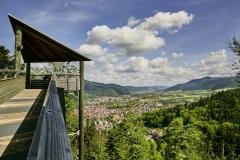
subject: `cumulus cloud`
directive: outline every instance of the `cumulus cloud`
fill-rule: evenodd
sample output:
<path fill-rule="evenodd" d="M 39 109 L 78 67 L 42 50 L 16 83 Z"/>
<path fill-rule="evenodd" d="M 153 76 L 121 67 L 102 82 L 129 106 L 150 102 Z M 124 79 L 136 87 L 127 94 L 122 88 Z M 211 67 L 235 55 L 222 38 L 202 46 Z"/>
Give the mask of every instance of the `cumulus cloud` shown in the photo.
<path fill-rule="evenodd" d="M 87 32 L 87 43 L 92 44 L 96 44 L 101 45 L 106 44 L 112 47 L 116 47 L 122 51 L 127 54 L 131 54 L 136 53 L 145 52 L 163 47 L 165 44 L 165 40 L 159 35 L 159 31 L 166 31 L 176 32 L 185 25 L 189 24 L 193 20 L 193 15 L 188 13 L 185 11 L 173 12 L 175 13 L 167 12 L 157 12 L 154 16 L 143 19 L 137 19 L 134 17 L 129 17 L 127 26 L 118 27 L 114 28 L 111 28 L 105 25 L 97 26 L 93 27 L 90 31 Z"/>
<path fill-rule="evenodd" d="M 191 74 L 193 74 L 194 73 L 190 70 L 192 69 L 181 67 L 175 67 L 171 66 L 167 58 L 160 57 L 153 59 L 149 59 L 142 57 L 132 57 L 127 60 L 121 63 L 116 69 L 117 72 L 133 73 L 146 74 L 146 73 L 157 74 L 163 76 L 172 76 L 172 77 L 181 75 L 184 76 Z"/>
<path fill-rule="evenodd" d="M 107 26 L 103 25 L 104 26 L 98 26 L 94 27 L 91 31 L 87 32 L 87 36 L 88 36 L 87 42 L 91 44 L 106 44 L 117 47 L 122 49 L 127 53 L 131 53 L 142 52 L 154 49 L 157 49 L 161 47 L 165 44 L 165 40 L 161 37 L 157 37 L 154 33 L 144 30 L 133 28 L 126 26 L 119 28 L 112 29 Z"/>
<path fill-rule="evenodd" d="M 172 57 L 176 59 L 184 56 L 185 55 L 181 52 L 179 53 L 173 52 L 172 55 Z"/>
<path fill-rule="evenodd" d="M 80 46 L 78 50 L 79 53 L 84 55 L 92 57 L 97 56 L 103 55 L 106 54 L 107 50 L 107 48 L 103 48 L 99 45 L 94 45 L 84 44 Z"/>
<path fill-rule="evenodd" d="M 167 12 L 159 12 L 154 15 L 154 16 L 146 18 L 144 22 L 143 22 L 138 26 L 137 27 L 142 29 L 154 31 L 159 30 L 163 30 L 172 31 L 176 32 L 185 25 L 189 24 L 192 20 L 194 16 L 192 15 L 194 14 L 190 14 L 185 11 L 181 11 L 177 12 L 173 12 L 175 13 Z"/>
<path fill-rule="evenodd" d="M 148 61 L 146 58 L 142 57 L 132 57 L 127 60 L 121 63 L 120 64 L 116 69 L 117 71 L 122 72 L 146 72 L 148 68 L 149 59 Z"/>
<path fill-rule="evenodd" d="M 127 25 L 131 27 L 135 26 L 139 24 L 141 20 L 134 18 L 136 17 L 130 16 L 132 17 L 129 17 Z"/>
<path fill-rule="evenodd" d="M 227 55 L 226 50 L 222 49 L 209 53 L 207 56 L 196 62 L 187 64 L 183 62 L 183 64 L 175 62 L 177 59 L 184 56 L 184 54 L 180 52 L 175 52 L 171 53 L 172 58 L 169 59 L 165 57 L 165 52 L 161 51 L 159 57 L 148 58 L 141 56 L 137 56 L 136 53 L 144 52 L 148 52 L 155 49 L 159 49 L 164 46 L 166 42 L 160 35 L 161 31 L 176 32 L 180 30 L 183 26 L 189 24 L 192 20 L 194 16 L 185 11 L 173 12 L 175 13 L 167 12 L 159 12 L 152 16 L 144 19 L 137 19 L 134 17 L 130 17 L 126 26 L 111 28 L 105 25 L 97 26 L 93 27 L 90 31 L 87 32 L 87 37 L 86 44 L 81 45 L 78 50 L 81 54 L 88 56 L 94 60 L 94 62 L 87 66 L 86 79 L 108 83 L 116 83 L 124 85 L 157 85 L 179 83 L 195 78 L 199 78 L 205 76 L 223 76 L 230 71 L 226 68 L 227 62 Z"/>
<path fill-rule="evenodd" d="M 113 63 L 117 61 L 118 59 L 118 58 L 115 54 L 109 53 L 108 49 L 107 48 L 103 48 L 99 45 L 89 44 L 82 44 L 78 49 L 77 51 L 81 54 L 86 56 L 89 57 L 95 61 L 107 64 L 108 63 Z"/>
<path fill-rule="evenodd" d="M 171 84 L 180 83 L 196 78 L 200 78 L 206 76 L 224 76 L 229 75 L 230 71 L 227 67 L 227 55 L 226 50 L 222 49 L 210 53 L 205 57 L 193 63 L 188 65 L 182 64 L 171 63 L 171 59 L 164 57 L 158 57 L 151 59 L 140 56 L 136 56 L 130 57 L 122 61 L 117 60 L 117 61 L 111 63 L 107 61 L 100 67 L 92 65 L 92 68 L 95 67 L 95 69 L 85 73 L 89 75 L 86 77 L 92 80 L 108 83 L 116 83 L 124 85 L 156 85 Z"/>
<path fill-rule="evenodd" d="M 190 66 L 192 67 L 196 70 L 198 70 L 201 74 L 206 75 L 223 75 L 230 72 L 227 66 L 227 56 L 225 48 L 220 50 L 216 51 L 210 53 L 210 55 L 202 59 L 201 59 L 199 63 L 194 63 Z"/>

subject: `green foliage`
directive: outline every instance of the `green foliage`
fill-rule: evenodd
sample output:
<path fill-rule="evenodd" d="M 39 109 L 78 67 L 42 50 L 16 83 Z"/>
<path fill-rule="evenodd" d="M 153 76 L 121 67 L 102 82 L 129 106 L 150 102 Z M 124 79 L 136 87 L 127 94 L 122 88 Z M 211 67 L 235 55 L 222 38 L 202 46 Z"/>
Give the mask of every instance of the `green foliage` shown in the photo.
<path fill-rule="evenodd" d="M 178 110 L 176 109 L 177 107 L 176 108 L 162 109 L 156 110 L 158 111 L 147 112 L 143 114 L 142 119 L 145 125 L 150 128 L 158 128 L 165 127 L 170 124 L 171 120 L 176 117 Z"/>
<path fill-rule="evenodd" d="M 100 83 L 89 81 L 85 81 L 85 85 L 84 88 L 86 92 L 87 93 L 99 96 L 111 96 L 126 95 L 130 94 L 129 90 L 126 87 L 114 84 L 106 84 Z"/>
<path fill-rule="evenodd" d="M 5 46 L 0 45 L 0 69 L 4 69 L 8 68 L 9 69 L 13 69 L 13 61 L 11 57 L 12 56 L 9 56 L 10 51 L 9 50 L 5 48 Z"/>
<path fill-rule="evenodd" d="M 234 89 L 236 90 L 231 90 L 219 92 L 209 97 L 205 98 L 193 103 L 168 109 L 163 109 L 143 114 L 142 119 L 146 127 L 153 128 L 160 128 L 164 131 L 160 141 L 158 141 L 158 146 L 159 147 L 164 159 L 236 159 L 240 157 L 240 98 L 240 89 Z"/>
<path fill-rule="evenodd" d="M 76 96 L 72 94 L 66 94 L 65 97 L 66 116 L 66 126 L 68 134 L 72 134 L 75 133 L 75 135 L 68 136 L 71 144 L 72 153 L 73 157 L 74 160 L 76 159 L 77 160 L 79 155 L 78 152 L 78 136 L 77 138 L 76 133 L 78 129 L 78 117 L 76 111 L 76 109 L 78 105 L 78 101 Z"/>
<path fill-rule="evenodd" d="M 179 117 L 180 118 L 175 118 L 166 129 L 165 132 L 164 137 L 164 141 L 166 144 L 165 154 L 164 155 L 165 159 L 169 159 L 170 160 L 174 159 L 179 160 L 184 159 L 195 160 L 202 159 L 204 154 L 202 148 L 204 147 L 203 144 L 202 139 L 203 141 L 203 135 L 201 131 L 200 131 L 195 127 L 188 127 L 184 126 L 183 122 L 183 118 Z"/>
<path fill-rule="evenodd" d="M 97 130 L 93 120 L 88 119 L 86 120 L 85 135 L 84 139 L 85 143 L 85 159 L 88 160 L 105 160 L 107 157 L 106 148 L 106 144 L 107 136 L 105 132 L 100 132 L 102 131 Z"/>
<path fill-rule="evenodd" d="M 134 160 L 138 160 L 161 159 L 161 157 L 156 151 L 156 146 L 153 141 L 149 141 L 147 138 L 146 134 L 146 130 L 142 124 L 140 122 L 133 118 L 129 118 L 124 120 L 120 123 L 116 125 L 110 130 L 109 135 L 108 145 L 109 159 L 116 160 L 128 160 L 126 159 Z"/>

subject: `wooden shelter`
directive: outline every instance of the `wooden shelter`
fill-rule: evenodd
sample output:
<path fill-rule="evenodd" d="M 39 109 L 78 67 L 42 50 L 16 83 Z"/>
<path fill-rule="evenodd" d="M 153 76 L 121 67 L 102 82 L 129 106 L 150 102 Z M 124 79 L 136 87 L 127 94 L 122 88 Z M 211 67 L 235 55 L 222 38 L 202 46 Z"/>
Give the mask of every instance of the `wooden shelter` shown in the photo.
<path fill-rule="evenodd" d="M 84 139 L 83 122 L 84 88 L 84 61 L 92 61 L 69 48 L 47 36 L 35 29 L 27 25 L 21 21 L 14 17 L 8 14 L 15 36 L 15 69 L 20 69 L 21 65 L 21 55 L 26 65 L 26 88 L 31 88 L 30 72 L 31 68 L 31 63 L 55 62 L 65 62 L 78 61 L 80 62 L 79 66 L 80 70 L 79 73 L 80 77 L 79 104 L 79 124 L 80 134 L 79 138 L 80 144 L 79 148 L 80 154 L 80 159 L 84 160 Z"/>

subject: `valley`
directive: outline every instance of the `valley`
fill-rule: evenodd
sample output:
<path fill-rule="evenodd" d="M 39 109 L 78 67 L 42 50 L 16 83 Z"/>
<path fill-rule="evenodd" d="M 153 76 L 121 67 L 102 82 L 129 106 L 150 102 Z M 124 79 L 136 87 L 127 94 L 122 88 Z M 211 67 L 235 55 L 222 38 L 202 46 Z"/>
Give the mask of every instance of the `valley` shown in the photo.
<path fill-rule="evenodd" d="M 125 151 L 124 144 L 131 148 L 136 145 L 142 149 L 147 149 L 146 157 L 155 154 L 156 157 L 151 159 L 167 159 L 171 157 L 179 158 L 180 154 L 190 157 L 200 159 L 203 155 L 207 159 L 216 159 L 222 156 L 235 157 L 240 153 L 233 145 L 237 145 L 237 139 L 240 138 L 236 131 L 238 126 L 235 122 L 238 113 L 237 109 L 239 101 L 238 98 L 239 90 L 232 88 L 215 90 L 206 90 L 159 92 L 137 94 L 118 96 L 98 96 L 87 94 L 85 95 L 86 105 L 84 112 L 86 120 L 85 129 L 86 134 L 85 141 L 87 149 L 85 152 L 89 158 L 90 156 L 97 153 L 99 159 L 114 157 L 113 152 L 124 156 L 128 156 L 121 152 Z M 69 105 L 67 107 L 67 128 L 69 133 L 76 132 L 78 117 L 76 108 L 77 102 L 73 95 L 68 95 L 66 99 Z M 236 150 L 233 156 L 227 148 L 224 153 L 220 152 L 222 143 L 218 138 L 208 139 L 212 136 L 219 137 L 232 148 Z M 73 153 L 77 158 L 77 142 L 75 138 L 70 136 Z M 228 135 L 236 140 L 232 140 L 223 139 L 223 132 L 230 129 L 233 133 L 227 132 L 224 136 Z M 236 115 L 232 116 L 228 114 L 227 110 L 223 108 L 226 106 Z M 173 140 L 177 148 L 183 145 L 187 148 L 184 149 L 171 149 L 174 145 Z M 207 127 L 214 127 L 214 133 L 209 132 Z M 219 151 L 209 148 L 209 144 L 215 146 Z M 120 149 L 118 151 L 112 151 L 112 147 Z M 230 97 L 232 103 L 228 103 Z M 191 136 L 197 137 L 192 140 Z M 131 141 L 134 139 L 139 139 L 136 141 Z M 227 118 L 226 120 L 221 118 Z M 101 149 L 99 152 L 99 146 Z"/>

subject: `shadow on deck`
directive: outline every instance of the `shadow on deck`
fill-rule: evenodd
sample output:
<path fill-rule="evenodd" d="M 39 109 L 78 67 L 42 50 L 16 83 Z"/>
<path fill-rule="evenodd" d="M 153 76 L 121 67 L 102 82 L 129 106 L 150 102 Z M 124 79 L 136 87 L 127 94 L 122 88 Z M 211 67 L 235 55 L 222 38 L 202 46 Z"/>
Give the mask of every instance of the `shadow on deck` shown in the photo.
<path fill-rule="evenodd" d="M 25 160 L 27 157 L 32 141 L 33 136 L 35 131 L 39 116 L 43 105 L 44 99 L 46 95 L 46 89 L 43 89 L 38 96 L 31 107 L 24 119 L 21 123 L 16 123 L 6 124 L 4 127 L 2 124 L 1 128 L 4 130 L 5 128 L 4 134 L 3 132 L 0 136 L 4 137 L 7 143 L 10 141 L 0 158 L 2 160 L 17 160 L 15 159 L 21 160 Z M 11 100 L 13 101 L 21 103 L 21 99 L 17 99 L 15 100 Z M 19 125 L 20 125 L 16 132 L 14 133 L 15 128 Z M 13 137 L 10 134 L 14 134 Z M 26 101 L 26 100 L 27 99 L 23 100 Z"/>

